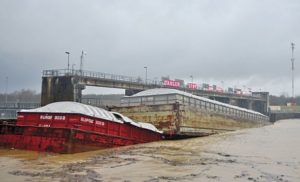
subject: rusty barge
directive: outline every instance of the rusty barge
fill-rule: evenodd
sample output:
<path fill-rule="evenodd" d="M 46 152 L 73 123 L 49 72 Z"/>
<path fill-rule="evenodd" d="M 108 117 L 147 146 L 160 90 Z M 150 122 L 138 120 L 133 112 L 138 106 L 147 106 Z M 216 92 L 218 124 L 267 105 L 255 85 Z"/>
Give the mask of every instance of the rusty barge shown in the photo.
<path fill-rule="evenodd" d="M 153 124 L 167 136 L 172 138 L 176 137 L 203 136 L 222 132 L 238 130 L 244 128 L 258 127 L 270 124 L 269 117 L 258 112 L 223 103 L 194 95 L 179 90 L 163 88 L 158 88 L 140 92 L 132 96 L 127 96 L 121 99 L 121 107 L 114 107 L 112 110 L 119 112 L 135 120 L 141 120 Z"/>
<path fill-rule="evenodd" d="M 136 122 L 121 114 L 114 112 L 110 112 L 103 109 L 74 102 L 56 102 L 40 108 L 28 110 L 24 110 L 18 113 L 16 124 L 10 124 L 6 123 L 0 124 L 0 147 L 22 149 L 40 151 L 46 151 L 58 153 L 73 153 L 111 147 L 116 147 L 156 141 L 161 139 L 161 132 L 152 125 L 148 123 Z"/>

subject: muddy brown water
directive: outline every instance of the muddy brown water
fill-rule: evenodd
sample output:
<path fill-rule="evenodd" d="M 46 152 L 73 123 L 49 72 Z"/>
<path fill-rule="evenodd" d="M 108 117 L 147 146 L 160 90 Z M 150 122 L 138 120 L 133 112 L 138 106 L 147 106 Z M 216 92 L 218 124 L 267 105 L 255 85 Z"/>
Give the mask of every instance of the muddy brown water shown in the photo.
<path fill-rule="evenodd" d="M 172 141 L 163 141 L 125 147 L 74 154 L 61 155 L 57 154 L 42 153 L 9 149 L 0 149 L 0 181 L 4 182 L 13 181 L 42 181 L 62 182 L 73 181 L 89 181 L 93 182 L 104 181 L 120 181 L 124 182 L 137 181 L 153 182 L 168 181 L 276 181 L 300 181 L 300 120 L 283 120 L 271 125 L 260 128 L 248 129 L 211 136 L 198 138 Z"/>

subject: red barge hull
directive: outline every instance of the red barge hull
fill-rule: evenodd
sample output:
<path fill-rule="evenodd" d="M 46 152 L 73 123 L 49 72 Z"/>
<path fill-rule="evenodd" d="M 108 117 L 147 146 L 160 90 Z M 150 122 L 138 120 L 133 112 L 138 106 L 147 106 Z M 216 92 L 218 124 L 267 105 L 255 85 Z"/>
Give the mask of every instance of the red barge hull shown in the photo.
<path fill-rule="evenodd" d="M 160 139 L 160 137 L 157 137 L 153 140 L 138 140 L 115 136 L 115 137 L 107 135 L 94 132 L 88 132 L 76 129 L 62 128 L 48 128 L 42 127 L 7 125 L 0 125 L 0 146 L 6 148 L 10 148 L 28 150 L 47 152 L 62 153 L 74 153 L 95 150 L 105 148 L 117 147 L 136 144 L 149 142 L 156 141 Z"/>
<path fill-rule="evenodd" d="M 47 152 L 64 153 L 76 153 L 104 148 L 117 147 L 142 143 L 157 141 L 161 139 L 161 134 L 148 129 L 143 128 L 127 123 L 121 123 L 79 114 L 49 113 L 30 113 L 26 112 L 24 113 L 20 112 L 17 119 L 16 125 L 4 124 L 0 124 L 0 146 L 7 148 L 12 148 Z"/>

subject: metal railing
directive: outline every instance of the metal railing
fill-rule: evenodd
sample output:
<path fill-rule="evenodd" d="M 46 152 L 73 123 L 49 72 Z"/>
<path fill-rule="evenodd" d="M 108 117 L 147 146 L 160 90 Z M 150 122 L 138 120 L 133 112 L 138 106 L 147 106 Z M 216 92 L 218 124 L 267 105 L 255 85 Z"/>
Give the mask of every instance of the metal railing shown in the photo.
<path fill-rule="evenodd" d="M 82 70 L 66 69 L 59 69 L 55 70 L 44 70 L 43 73 L 43 77 L 67 76 L 77 76 L 85 78 L 103 79 L 122 82 L 125 82 L 133 84 L 141 84 L 159 88 L 163 87 L 167 87 L 170 88 L 172 87 L 165 86 L 162 81 L 154 80 L 147 79 L 147 80 L 143 79 L 140 77 L 133 77 L 121 75 L 106 73 L 91 71 Z M 227 94 L 227 95 L 243 97 L 261 98 L 261 96 L 255 95 L 237 95 L 233 93 L 224 91 L 226 92 L 219 93 L 214 91 L 210 91 L 203 89 L 189 90 L 186 85 L 182 85 L 182 86 L 173 89 L 178 89 L 192 91 L 196 91 L 211 92 L 211 94 Z"/>
<path fill-rule="evenodd" d="M 5 103 L 1 102 L 0 105 L 0 109 L 31 109 L 35 108 L 40 107 L 40 103 L 32 102 L 9 102 Z"/>
<path fill-rule="evenodd" d="M 275 109 L 271 107 L 270 106 L 270 111 L 273 113 L 300 113 L 300 106 L 277 106 Z"/>
<path fill-rule="evenodd" d="M 9 102 L 5 103 L 1 102 L 0 105 L 0 119 L 16 119 L 17 115 L 17 112 L 23 109 L 32 109 L 40 107 L 40 103 L 32 102 Z"/>
<path fill-rule="evenodd" d="M 161 81 L 153 80 L 148 80 L 143 79 L 140 77 L 133 77 L 121 75 L 106 73 L 90 71 L 78 70 L 59 69 L 57 70 L 44 70 L 43 73 L 43 77 L 63 76 L 79 76 L 88 78 L 107 79 L 107 80 L 120 81 L 134 83 L 150 85 L 153 85 L 162 86 L 162 82 Z"/>

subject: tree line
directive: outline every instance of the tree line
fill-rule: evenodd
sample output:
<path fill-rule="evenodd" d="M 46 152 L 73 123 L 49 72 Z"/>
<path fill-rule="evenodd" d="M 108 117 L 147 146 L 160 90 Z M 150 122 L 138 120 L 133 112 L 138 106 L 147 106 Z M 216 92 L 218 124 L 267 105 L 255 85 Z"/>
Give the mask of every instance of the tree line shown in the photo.
<path fill-rule="evenodd" d="M 40 102 L 41 98 L 41 97 L 40 93 L 37 93 L 36 91 L 28 89 L 22 89 L 22 90 L 11 92 L 13 93 L 9 93 L 5 94 L 6 93 L 0 93 L 0 102 L 34 102 Z"/>
<path fill-rule="evenodd" d="M 279 96 L 276 96 L 270 95 L 270 105 L 287 105 L 287 103 L 296 103 L 296 105 L 300 105 L 300 96 L 298 96 L 293 99 L 292 97 L 288 97 L 283 95 Z"/>

